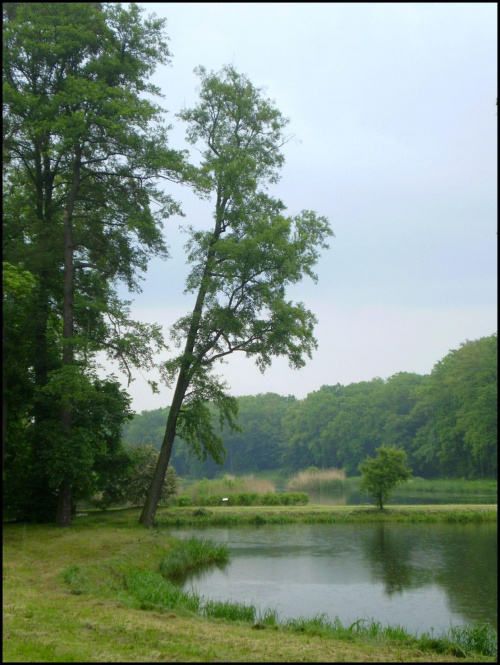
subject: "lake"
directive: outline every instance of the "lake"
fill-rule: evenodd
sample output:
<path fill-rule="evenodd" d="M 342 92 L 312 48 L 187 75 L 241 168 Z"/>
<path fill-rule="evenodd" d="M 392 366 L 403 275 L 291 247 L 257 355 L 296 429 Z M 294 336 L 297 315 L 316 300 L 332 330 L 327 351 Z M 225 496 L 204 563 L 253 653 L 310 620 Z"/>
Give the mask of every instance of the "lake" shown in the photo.
<path fill-rule="evenodd" d="M 420 634 L 424 631 L 445 632 L 451 625 L 470 624 L 476 621 L 486 622 L 497 630 L 497 526 L 494 522 L 473 524 L 411 524 L 271 525 L 222 528 L 218 527 L 174 529 L 169 531 L 175 538 L 204 537 L 227 544 L 231 552 L 230 562 L 223 568 L 213 567 L 190 574 L 180 582 L 185 589 L 191 589 L 208 598 L 251 603 L 261 610 L 269 606 L 278 610 L 280 619 L 306 617 L 326 613 L 332 622 L 337 615 L 344 626 L 363 618 L 379 621 L 384 625 L 402 625 L 410 632 Z"/>

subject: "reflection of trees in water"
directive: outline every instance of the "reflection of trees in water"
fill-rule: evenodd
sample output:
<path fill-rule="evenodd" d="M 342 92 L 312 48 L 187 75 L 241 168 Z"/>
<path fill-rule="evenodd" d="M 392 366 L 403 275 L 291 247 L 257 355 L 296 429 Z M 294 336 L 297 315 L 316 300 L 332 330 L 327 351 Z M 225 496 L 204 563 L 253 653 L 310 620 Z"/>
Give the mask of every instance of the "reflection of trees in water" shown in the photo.
<path fill-rule="evenodd" d="M 364 545 L 364 554 L 372 569 L 373 580 L 384 584 L 386 594 L 390 596 L 396 593 L 401 593 L 406 590 L 420 587 L 432 581 L 432 572 L 425 568 L 415 566 L 412 560 L 412 552 L 414 545 L 412 535 L 408 530 L 387 528 L 383 523 L 375 526 L 366 537 Z"/>
<path fill-rule="evenodd" d="M 443 548 L 444 565 L 438 572 L 435 579 L 446 591 L 451 611 L 461 615 L 469 622 L 478 621 L 488 622 L 497 630 L 497 599 L 491 589 L 497 589 L 497 524 L 478 524 L 476 525 L 457 525 L 453 530 L 449 546 Z"/>
<path fill-rule="evenodd" d="M 438 585 L 446 594 L 451 612 L 461 615 L 467 622 L 486 621 L 497 629 L 497 602 L 492 590 L 497 588 L 497 524 L 425 526 L 417 529 L 381 524 L 366 532 L 364 539 L 364 556 L 370 565 L 374 581 L 383 583 L 388 596 L 432 583 Z"/>

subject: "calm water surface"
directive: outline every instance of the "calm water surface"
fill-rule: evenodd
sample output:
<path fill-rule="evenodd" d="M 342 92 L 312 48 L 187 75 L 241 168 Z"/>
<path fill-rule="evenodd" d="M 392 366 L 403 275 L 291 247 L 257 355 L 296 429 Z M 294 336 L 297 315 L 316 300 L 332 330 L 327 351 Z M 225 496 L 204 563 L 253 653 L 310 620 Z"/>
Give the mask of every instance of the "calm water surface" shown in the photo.
<path fill-rule="evenodd" d="M 177 538 L 204 537 L 228 544 L 231 553 L 230 562 L 222 569 L 215 567 L 196 572 L 181 581 L 183 586 L 209 598 L 250 603 L 261 609 L 272 607 L 278 610 L 281 619 L 307 617 L 325 613 L 333 620 L 337 615 L 344 625 L 361 618 L 373 619 L 383 624 L 402 625 L 412 632 L 430 631 L 443 632 L 453 625 L 484 621 L 497 628 L 497 524 L 486 523 L 458 525 L 444 524 L 310 525 L 274 525 L 195 529 L 174 529 L 169 532 Z"/>

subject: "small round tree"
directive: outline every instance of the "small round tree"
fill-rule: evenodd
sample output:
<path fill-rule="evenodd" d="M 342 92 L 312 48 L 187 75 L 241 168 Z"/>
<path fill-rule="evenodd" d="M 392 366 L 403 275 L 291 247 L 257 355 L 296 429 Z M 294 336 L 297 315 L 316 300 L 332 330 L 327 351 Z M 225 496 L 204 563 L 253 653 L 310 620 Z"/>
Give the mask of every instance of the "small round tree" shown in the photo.
<path fill-rule="evenodd" d="M 395 487 L 408 480 L 411 475 L 411 470 L 407 468 L 406 464 L 407 458 L 405 451 L 392 447 L 379 447 L 376 451 L 376 458 L 367 457 L 364 462 L 360 463 L 358 468 L 362 475 L 360 490 L 369 493 L 375 500 L 377 506 L 382 510 L 385 503 L 389 500 L 391 492 Z"/>

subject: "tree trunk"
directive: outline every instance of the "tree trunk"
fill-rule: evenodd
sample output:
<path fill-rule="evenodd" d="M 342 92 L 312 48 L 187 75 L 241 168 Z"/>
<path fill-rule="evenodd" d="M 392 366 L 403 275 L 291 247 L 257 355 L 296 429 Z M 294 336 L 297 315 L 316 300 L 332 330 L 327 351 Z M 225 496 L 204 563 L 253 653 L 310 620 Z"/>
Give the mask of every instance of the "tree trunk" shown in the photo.
<path fill-rule="evenodd" d="M 63 366 L 73 364 L 73 349 L 72 345 L 73 329 L 73 246 L 71 222 L 69 212 L 65 209 L 64 214 L 64 285 L 63 308 L 63 347 L 62 356 Z M 57 526 L 69 526 L 71 522 L 71 485 L 66 477 L 59 487 L 56 520 Z M 69 443 L 71 439 L 72 421 L 72 410 L 71 399 L 67 398 L 64 402 L 61 415 L 62 427 Z"/>
<path fill-rule="evenodd" d="M 145 528 L 151 528 L 153 525 L 170 457 L 176 433 L 176 427 L 179 414 L 186 391 L 189 384 L 185 376 L 185 371 L 181 371 L 177 382 L 176 389 L 167 420 L 166 430 L 159 457 L 153 477 L 139 521 Z"/>
<path fill-rule="evenodd" d="M 63 214 L 64 238 L 64 281 L 63 304 L 63 340 L 62 363 L 63 367 L 72 365 L 74 361 L 73 328 L 74 270 L 74 252 L 72 228 L 72 220 L 75 201 L 80 186 L 81 146 L 77 146 L 75 153 L 75 160 L 73 172 L 73 185 L 68 194 L 67 206 Z M 69 526 L 71 522 L 71 485 L 69 480 L 66 476 L 60 484 L 57 508 L 56 523 L 60 526 Z M 71 445 L 72 429 L 72 397 L 68 395 L 63 402 L 61 418 L 62 428 L 66 435 L 67 445 Z"/>
<path fill-rule="evenodd" d="M 65 527 L 70 525 L 71 519 L 71 487 L 68 481 L 64 481 L 59 488 L 56 523 L 58 526 Z"/>
<path fill-rule="evenodd" d="M 146 528 L 153 526 L 155 516 L 176 433 L 177 422 L 185 395 L 191 379 L 192 358 L 198 334 L 200 321 L 207 291 L 207 280 L 214 256 L 214 246 L 222 232 L 222 215 L 227 201 L 220 201 L 220 194 L 218 194 L 216 212 L 216 219 L 214 232 L 210 241 L 205 262 L 204 270 L 191 318 L 189 330 L 187 334 L 181 369 L 177 380 L 175 392 L 170 409 L 164 438 L 158 461 L 139 521 Z"/>

